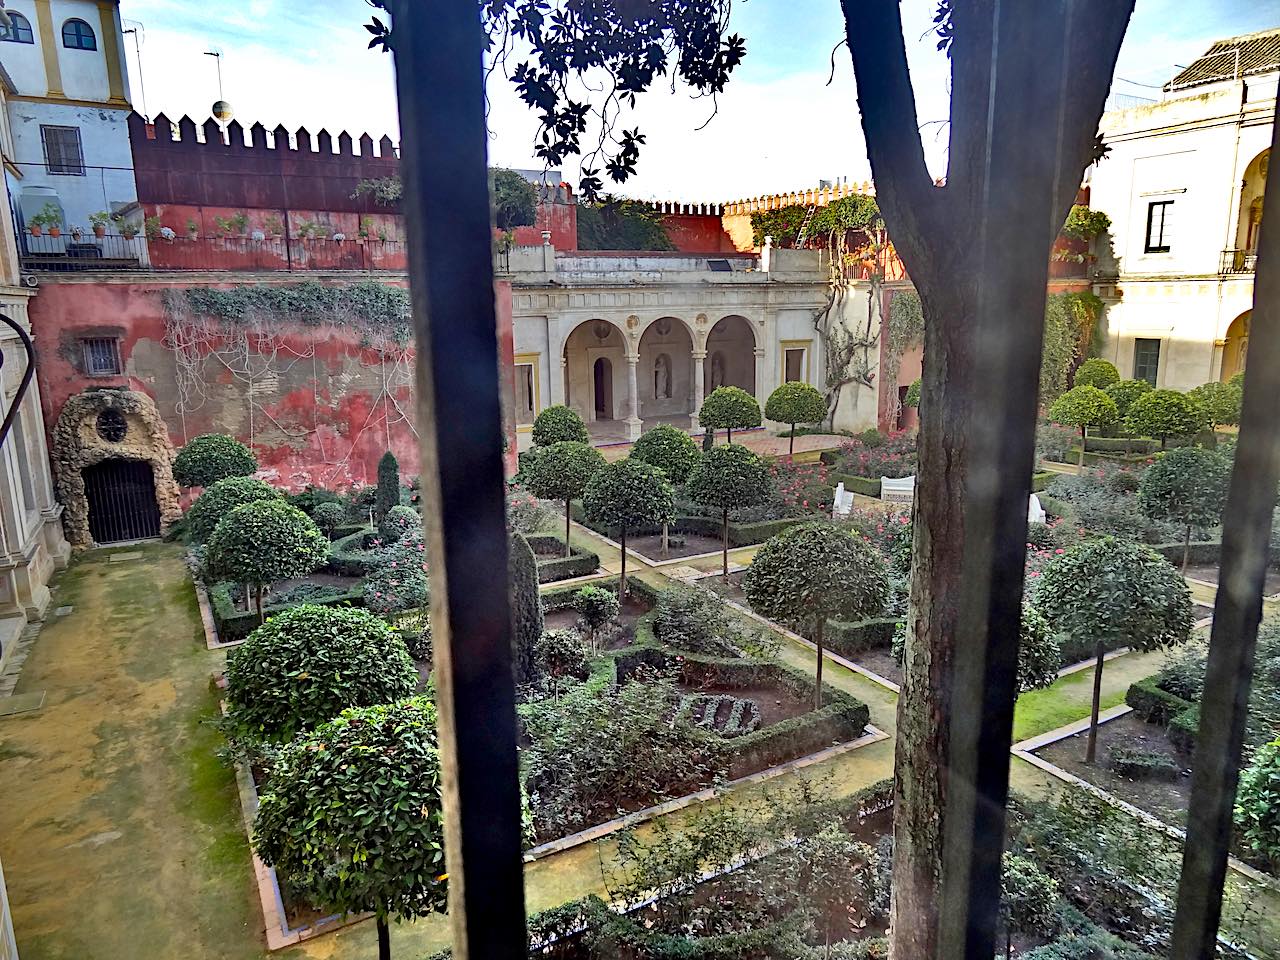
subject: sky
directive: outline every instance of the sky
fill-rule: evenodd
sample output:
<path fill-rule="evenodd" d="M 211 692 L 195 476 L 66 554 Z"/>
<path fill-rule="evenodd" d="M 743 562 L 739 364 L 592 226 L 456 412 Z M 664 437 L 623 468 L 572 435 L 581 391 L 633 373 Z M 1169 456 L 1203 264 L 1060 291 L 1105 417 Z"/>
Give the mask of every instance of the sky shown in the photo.
<path fill-rule="evenodd" d="M 714 119 L 710 102 L 664 85 L 644 95 L 622 122 L 647 134 L 636 175 L 616 191 L 635 198 L 703 202 L 720 202 L 816 186 L 820 179 L 859 182 L 870 177 L 855 99 L 856 91 L 847 47 L 834 51 L 835 73 L 829 85 L 834 46 L 845 36 L 838 0 L 734 0 L 732 29 L 745 37 L 747 54 L 720 97 Z M 374 11 L 362 0 L 252 0 L 210 8 L 190 0 L 121 0 L 125 28 L 139 27 L 124 38 L 135 107 L 151 116 L 163 112 L 174 120 L 186 112 L 201 124 L 218 96 L 217 60 L 204 51 L 221 51 L 223 94 L 241 123 L 340 132 L 399 138 L 391 57 L 366 49 L 369 35 L 362 26 Z M 1113 93 L 1158 99 L 1160 85 L 1219 38 L 1280 26 L 1280 0 L 1139 0 L 1120 55 Z M 904 28 L 926 154 L 935 175 L 945 170 L 948 67 L 930 30 L 934 4 L 928 0 L 903 0 Z M 532 148 L 537 122 L 499 73 L 490 83 L 490 163 L 506 167 L 537 167 Z M 563 170 L 566 180 L 577 182 L 577 164 L 570 161 Z"/>

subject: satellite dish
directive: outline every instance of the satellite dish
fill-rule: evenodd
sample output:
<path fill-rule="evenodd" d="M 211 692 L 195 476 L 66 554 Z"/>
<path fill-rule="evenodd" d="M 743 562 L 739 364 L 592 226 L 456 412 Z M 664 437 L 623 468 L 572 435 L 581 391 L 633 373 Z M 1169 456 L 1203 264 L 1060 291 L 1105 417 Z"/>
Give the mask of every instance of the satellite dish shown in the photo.
<path fill-rule="evenodd" d="M 227 123 L 234 115 L 232 106 L 227 102 L 223 100 L 218 100 L 212 106 L 211 110 L 214 117 L 221 123 Z"/>

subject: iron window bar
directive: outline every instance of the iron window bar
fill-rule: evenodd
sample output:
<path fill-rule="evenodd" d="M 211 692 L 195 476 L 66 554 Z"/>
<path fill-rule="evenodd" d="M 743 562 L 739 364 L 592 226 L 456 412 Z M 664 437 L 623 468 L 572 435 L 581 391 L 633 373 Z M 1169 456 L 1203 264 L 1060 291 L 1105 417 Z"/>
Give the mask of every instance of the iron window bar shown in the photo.
<path fill-rule="evenodd" d="M 432 574 L 452 931 L 455 957 L 522 958 L 526 949 L 509 609 L 505 592 L 495 591 L 488 571 L 505 569 L 506 537 L 502 486 L 500 398 L 486 169 L 482 71 L 483 36 L 475 0 L 449 0 L 431 5 L 400 0 L 393 9 L 411 285 L 417 336 L 424 492 L 431 507 Z M 982 290 L 977 354 L 995 376 L 978 381 L 1005 385 L 988 396 L 974 452 L 992 456 L 972 472 L 964 522 L 989 534 L 972 540 L 969 587 L 962 600 L 961 629 L 984 642 L 958 661 L 952 727 L 955 791 L 944 841 L 943 942 L 947 957 L 988 958 L 993 954 L 1004 834 L 1026 520 L 1041 332 L 1038 324 L 1002 324 L 999 318 L 1044 312 L 1043 257 L 1030 250 L 1024 278 Z M 1269 335 L 1252 357 L 1223 547 L 1223 565 L 1204 697 L 1173 952 L 1178 960 L 1212 957 L 1217 930 L 1267 544 L 1280 455 L 1265 399 L 1280 392 L 1280 335 Z M 1020 184 L 1034 168 L 1034 146 L 985 174 L 1000 185 L 979 238 L 988 257 L 1022 256 L 1000 240 L 1017 218 L 1050 214 L 1046 203 L 1028 212 Z M 1060 103 L 1034 105 L 1011 89 L 993 101 L 995 134 L 1014 136 L 1027 109 L 1060 109 Z M 1255 312 L 1264 330 L 1280 322 L 1280 276 L 1258 271 Z M 1013 38 L 1008 85 L 1023 68 L 1046 69 L 1037 37 Z M 1275 245 L 1263 231 L 1259 259 Z M 1274 206 L 1280 180 L 1266 190 Z M 1064 50 L 1049 54 L 1061 70 Z"/>

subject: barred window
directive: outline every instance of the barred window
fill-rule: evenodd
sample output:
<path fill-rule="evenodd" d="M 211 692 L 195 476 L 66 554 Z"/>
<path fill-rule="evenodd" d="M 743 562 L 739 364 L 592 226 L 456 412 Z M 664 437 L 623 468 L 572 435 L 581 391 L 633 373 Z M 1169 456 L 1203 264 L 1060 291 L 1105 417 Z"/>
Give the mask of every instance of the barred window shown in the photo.
<path fill-rule="evenodd" d="M 49 173 L 81 176 L 85 175 L 80 131 L 78 127 L 66 126 L 42 125 L 41 130 L 46 166 Z"/>
<path fill-rule="evenodd" d="M 122 371 L 118 340 L 114 338 L 89 338 L 82 340 L 84 371 L 88 376 L 106 376 L 119 375 Z"/>

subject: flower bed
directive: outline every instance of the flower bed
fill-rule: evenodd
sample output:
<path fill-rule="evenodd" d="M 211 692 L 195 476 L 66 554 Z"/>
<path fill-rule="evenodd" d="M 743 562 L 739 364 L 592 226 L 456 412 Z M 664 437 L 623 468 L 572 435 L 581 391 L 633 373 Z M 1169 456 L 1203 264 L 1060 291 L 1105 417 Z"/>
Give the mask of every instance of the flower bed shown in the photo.
<path fill-rule="evenodd" d="M 208 593 L 219 641 L 225 643 L 241 641 L 260 624 L 257 611 L 240 609 L 234 597 L 235 592 L 242 589 L 239 585 L 220 581 L 209 588 Z M 311 584 L 318 588 L 305 597 L 291 597 L 284 590 L 272 595 L 281 596 L 283 601 L 264 603 L 263 616 L 268 618 L 303 601 L 326 606 L 344 605 L 364 606 L 364 585 L 355 581 L 344 585 L 336 583 L 325 583 L 322 576 L 302 579 L 301 585 Z"/>
<path fill-rule="evenodd" d="M 541 584 L 591 575 L 599 569 L 600 563 L 598 555 L 574 546 L 569 557 L 564 556 L 564 540 L 556 535 L 542 534 L 530 534 L 526 538 L 537 559 L 538 579 Z"/>
<path fill-rule="evenodd" d="M 366 576 L 377 564 L 377 554 L 375 548 L 380 539 L 378 534 L 372 527 L 363 527 L 335 541 L 331 545 L 326 570 L 339 575 L 359 577 Z"/>
<path fill-rule="evenodd" d="M 736 521 L 731 517 L 729 524 L 729 542 L 732 547 L 748 546 L 762 543 L 778 533 L 796 524 L 817 519 L 825 519 L 825 514 L 810 515 L 751 521 Z M 693 534 L 719 540 L 722 530 L 721 519 L 704 516 L 685 516 L 678 516 L 670 526 L 672 532 Z M 604 525 L 587 520 L 580 501 L 573 501 L 572 514 L 575 521 L 598 533 L 616 540 L 619 532 Z M 628 547 L 633 538 L 661 535 L 661 525 L 652 525 L 628 530 Z"/>

